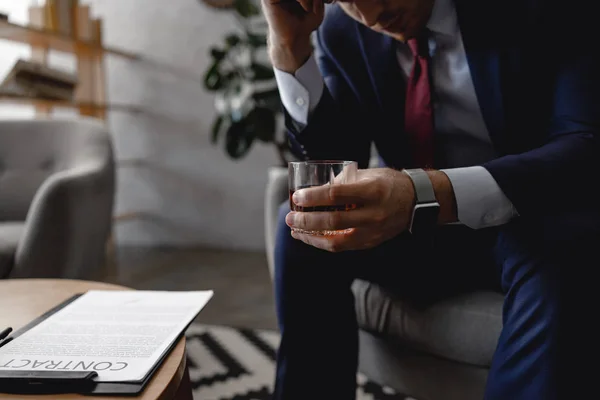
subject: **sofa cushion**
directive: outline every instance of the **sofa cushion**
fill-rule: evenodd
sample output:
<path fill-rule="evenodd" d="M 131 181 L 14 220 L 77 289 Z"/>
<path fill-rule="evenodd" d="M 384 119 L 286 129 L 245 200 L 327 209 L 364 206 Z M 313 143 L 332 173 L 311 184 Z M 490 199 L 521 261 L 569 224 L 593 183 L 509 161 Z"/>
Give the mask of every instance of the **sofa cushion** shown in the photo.
<path fill-rule="evenodd" d="M 15 254 L 17 247 L 25 227 L 24 223 L 12 222 L 0 222 L 0 278 L 5 277 L 12 267 Z"/>
<path fill-rule="evenodd" d="M 442 301 L 423 309 L 416 309 L 392 296 L 379 286 L 358 279 L 353 285 L 358 322 L 361 329 L 380 335 L 417 350 L 452 360 L 479 366 L 490 366 L 502 326 L 502 313 L 503 295 L 495 292 L 478 292 L 459 296 Z"/>

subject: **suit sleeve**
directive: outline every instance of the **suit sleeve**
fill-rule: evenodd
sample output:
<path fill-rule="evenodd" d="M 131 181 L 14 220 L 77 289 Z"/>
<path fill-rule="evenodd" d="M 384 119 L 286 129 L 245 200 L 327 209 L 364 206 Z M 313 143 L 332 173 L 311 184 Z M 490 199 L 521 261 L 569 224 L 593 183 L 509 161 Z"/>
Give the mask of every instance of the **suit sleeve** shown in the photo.
<path fill-rule="evenodd" d="M 283 107 L 286 131 L 294 154 L 302 159 L 354 160 L 358 162 L 360 168 L 366 168 L 369 162 L 371 146 L 371 140 L 364 110 L 357 97 L 336 65 L 332 57 L 324 47 L 318 33 L 314 55 L 293 75 L 276 70 L 275 72 Z"/>
<path fill-rule="evenodd" d="M 600 59 L 596 46 L 583 39 L 587 36 L 570 34 L 552 42 L 553 48 L 569 48 L 569 52 L 558 56 L 548 46 L 546 54 L 555 54 L 554 58 L 546 55 L 547 64 L 545 68 L 551 71 L 545 81 L 546 87 L 550 87 L 547 120 L 540 119 L 538 126 L 531 130 L 544 130 L 537 133 L 542 139 L 540 145 L 522 153 L 508 155 L 489 162 L 483 165 L 491 174 L 523 218 L 532 222 L 540 231 L 540 236 L 555 240 L 575 240 L 592 235 L 600 235 L 600 198 L 597 188 L 600 169 L 600 117 Z M 569 28 L 561 28 L 562 32 L 569 32 Z"/>

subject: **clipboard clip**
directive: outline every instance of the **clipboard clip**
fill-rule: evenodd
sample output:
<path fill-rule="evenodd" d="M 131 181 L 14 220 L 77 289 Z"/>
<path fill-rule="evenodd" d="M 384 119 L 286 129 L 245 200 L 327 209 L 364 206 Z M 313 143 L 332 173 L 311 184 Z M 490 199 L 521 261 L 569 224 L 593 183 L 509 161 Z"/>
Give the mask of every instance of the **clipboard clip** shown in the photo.
<path fill-rule="evenodd" d="M 0 392 L 16 394 L 60 394 L 73 393 L 84 394 L 92 391 L 96 384 L 94 378 L 98 376 L 98 373 L 94 371 L 20 371 L 0 370 Z"/>

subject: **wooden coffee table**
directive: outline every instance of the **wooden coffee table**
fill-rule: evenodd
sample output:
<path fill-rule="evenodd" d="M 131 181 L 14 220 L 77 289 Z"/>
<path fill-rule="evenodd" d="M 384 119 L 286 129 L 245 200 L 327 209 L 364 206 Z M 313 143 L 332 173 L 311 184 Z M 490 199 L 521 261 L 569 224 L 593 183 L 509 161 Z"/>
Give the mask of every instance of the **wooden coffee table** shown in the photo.
<path fill-rule="evenodd" d="M 31 279 L 0 280 L 0 330 L 10 325 L 15 331 L 40 315 L 74 295 L 89 290 L 132 290 L 125 287 L 105 283 L 73 280 Z M 137 397 L 127 396 L 127 398 L 139 400 L 193 400 L 192 391 L 186 364 L 185 349 L 185 338 L 182 338 L 157 371 L 142 393 Z M 125 398 L 116 396 L 86 396 L 73 394 L 40 396 L 12 395 L 0 393 L 0 400 L 20 400 L 45 399 L 61 400 L 91 398 L 98 400 L 114 400 Z"/>

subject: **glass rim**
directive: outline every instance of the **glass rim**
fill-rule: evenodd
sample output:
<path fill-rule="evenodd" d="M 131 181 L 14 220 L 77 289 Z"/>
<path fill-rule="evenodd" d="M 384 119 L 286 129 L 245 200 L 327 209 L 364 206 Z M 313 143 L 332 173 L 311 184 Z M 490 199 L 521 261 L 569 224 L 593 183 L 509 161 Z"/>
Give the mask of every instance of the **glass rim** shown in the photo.
<path fill-rule="evenodd" d="M 346 165 L 357 164 L 357 162 L 356 161 L 344 160 L 306 160 L 304 161 L 292 161 L 287 164 L 290 165 L 297 166 L 304 165 Z"/>

